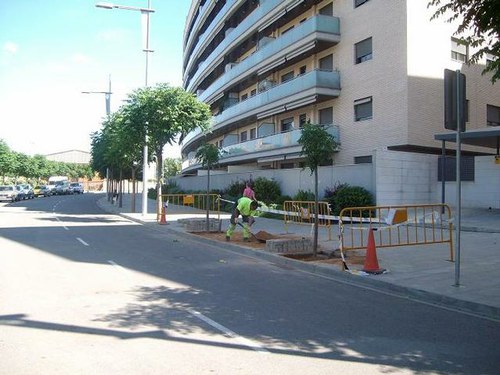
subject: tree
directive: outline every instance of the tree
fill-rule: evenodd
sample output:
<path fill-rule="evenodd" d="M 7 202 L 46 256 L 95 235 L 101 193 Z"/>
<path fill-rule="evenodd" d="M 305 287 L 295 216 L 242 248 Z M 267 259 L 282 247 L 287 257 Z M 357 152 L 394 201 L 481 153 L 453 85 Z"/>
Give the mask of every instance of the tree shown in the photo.
<path fill-rule="evenodd" d="M 7 175 L 11 173 L 11 171 L 13 160 L 13 154 L 8 146 L 3 139 L 0 139 L 0 174 L 2 177 L 2 183 L 5 183 L 5 178 Z"/>
<path fill-rule="evenodd" d="M 161 181 L 163 166 L 163 149 L 166 144 L 173 144 L 179 135 L 185 134 L 199 127 L 203 130 L 207 129 L 211 115 L 209 106 L 201 102 L 192 94 L 181 88 L 170 87 L 166 84 L 159 84 L 153 87 L 139 88 L 129 95 L 128 106 L 128 119 L 136 128 L 136 132 L 141 135 L 143 139 L 148 138 L 148 145 L 156 159 L 157 166 L 156 170 L 157 190 L 158 198 L 161 194 Z M 160 198 L 157 203 L 160 204 Z"/>
<path fill-rule="evenodd" d="M 213 166 L 218 163 L 221 155 L 221 151 L 215 144 L 206 143 L 201 146 L 198 149 L 195 156 L 202 166 L 207 167 L 207 182 L 206 205 L 206 232 L 209 232 L 209 205 L 210 183 L 210 171 Z"/>
<path fill-rule="evenodd" d="M 488 54 L 494 57 L 494 61 L 489 62 L 483 70 L 483 74 L 490 72 L 494 73 L 491 79 L 493 83 L 500 78 L 500 4 L 499 0 L 432 0 L 428 3 L 428 7 L 434 6 L 438 8 L 430 19 L 436 19 L 440 17 L 446 17 L 447 22 L 461 21 L 454 35 L 462 35 L 463 42 L 473 48 L 480 48 L 471 57 L 468 64 L 477 64 L 484 55 Z"/>
<path fill-rule="evenodd" d="M 177 158 L 166 158 L 164 162 L 163 171 L 163 177 L 167 178 L 172 177 L 173 177 L 179 174 L 181 170 L 181 159 Z"/>
<path fill-rule="evenodd" d="M 314 197 L 315 195 L 314 208 L 316 217 L 314 223 L 313 254 L 316 257 L 318 242 L 318 215 L 319 211 L 318 196 L 318 168 L 324 161 L 332 158 L 333 154 L 337 149 L 339 144 L 335 141 L 334 136 L 327 132 L 327 126 L 312 124 L 309 121 L 303 126 L 301 135 L 298 142 L 302 147 L 301 156 L 305 156 L 305 164 L 311 171 L 311 175 L 314 174 Z"/>

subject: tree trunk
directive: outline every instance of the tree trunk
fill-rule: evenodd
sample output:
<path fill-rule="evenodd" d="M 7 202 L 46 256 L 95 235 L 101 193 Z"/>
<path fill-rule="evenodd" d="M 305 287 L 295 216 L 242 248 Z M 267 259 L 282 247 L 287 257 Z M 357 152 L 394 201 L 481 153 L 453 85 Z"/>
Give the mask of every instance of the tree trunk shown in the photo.
<path fill-rule="evenodd" d="M 314 208 L 315 214 L 314 229 L 313 250 L 313 256 L 317 256 L 318 238 L 318 221 L 319 221 L 318 217 L 319 213 L 318 194 L 318 168 L 316 168 L 314 172 L 314 181 L 315 191 L 314 193 L 315 197 Z"/>
<path fill-rule="evenodd" d="M 134 213 L 135 213 L 136 209 L 136 188 L 135 181 L 136 177 L 135 176 L 136 170 L 137 169 L 132 166 L 131 170 L 132 180 L 132 193 L 131 208 L 131 212 Z"/>
<path fill-rule="evenodd" d="M 120 168 L 119 186 L 119 207 L 122 208 L 123 200 L 123 168 Z"/>
<path fill-rule="evenodd" d="M 210 182 L 210 164 L 208 164 L 207 173 L 207 191 L 205 199 L 206 199 L 205 203 L 206 207 L 206 231 L 208 234 L 209 230 L 209 202 Z"/>
<path fill-rule="evenodd" d="M 157 203 L 157 213 L 161 214 L 163 208 L 162 205 L 162 197 L 161 180 L 163 165 L 162 151 L 163 152 L 162 148 L 160 148 L 156 153 L 156 161 L 157 163 L 156 167 L 156 171 Z"/>

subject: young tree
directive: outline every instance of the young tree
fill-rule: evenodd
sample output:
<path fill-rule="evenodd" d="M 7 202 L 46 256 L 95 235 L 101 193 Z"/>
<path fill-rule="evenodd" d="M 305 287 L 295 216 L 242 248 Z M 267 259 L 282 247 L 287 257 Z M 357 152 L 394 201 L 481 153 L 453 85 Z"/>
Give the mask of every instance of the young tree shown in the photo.
<path fill-rule="evenodd" d="M 306 165 L 311 171 L 311 175 L 314 174 L 314 194 L 315 198 L 314 205 L 315 214 L 313 246 L 313 255 L 316 256 L 318 244 L 318 215 L 319 211 L 318 196 L 318 168 L 323 161 L 331 159 L 339 144 L 335 141 L 334 136 L 328 133 L 326 126 L 322 125 L 312 124 L 309 121 L 303 126 L 301 135 L 298 142 L 302 147 L 301 155 L 305 156 L 305 161 Z"/>
<path fill-rule="evenodd" d="M 455 33 L 457 35 L 462 35 L 465 43 L 474 48 L 480 48 L 471 57 L 468 64 L 476 64 L 486 53 L 496 58 L 486 66 L 482 73 L 493 72 L 492 81 L 493 83 L 500 78 L 500 2 L 497 0 L 432 0 L 428 3 L 428 7 L 438 7 L 431 19 L 436 19 L 440 17 L 445 17 L 447 22 L 453 22 L 458 19 L 460 23 Z"/>
<path fill-rule="evenodd" d="M 143 139 L 148 138 L 148 145 L 155 157 L 157 165 L 156 174 L 158 198 L 161 194 L 161 181 L 163 166 L 163 149 L 166 144 L 173 144 L 179 135 L 188 133 L 198 127 L 204 130 L 208 127 L 211 116 L 209 106 L 201 102 L 192 94 L 181 88 L 170 87 L 166 84 L 159 84 L 153 87 L 140 88 L 129 95 L 128 106 L 128 117 L 130 121 L 136 128 L 136 132 L 141 135 Z M 157 203 L 160 204 L 160 198 Z"/>
<path fill-rule="evenodd" d="M 179 174 L 181 170 L 181 159 L 179 158 L 166 158 L 164 162 L 163 173 L 163 177 L 167 178 L 169 177 L 173 177 Z"/>
<path fill-rule="evenodd" d="M 212 167 L 217 164 L 219 160 L 221 155 L 221 151 L 215 144 L 206 143 L 201 146 L 198 149 L 195 156 L 202 166 L 207 167 L 207 182 L 206 205 L 206 231 L 209 232 L 209 205 L 210 183 L 210 171 Z"/>

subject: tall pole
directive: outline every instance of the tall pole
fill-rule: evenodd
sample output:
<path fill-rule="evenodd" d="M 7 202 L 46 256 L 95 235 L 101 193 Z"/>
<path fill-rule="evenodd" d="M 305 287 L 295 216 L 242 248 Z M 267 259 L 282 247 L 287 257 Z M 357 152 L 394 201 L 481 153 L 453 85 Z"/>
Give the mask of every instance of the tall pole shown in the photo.
<path fill-rule="evenodd" d="M 148 160 L 148 121 L 145 124 L 145 135 L 143 155 L 143 173 L 142 212 L 142 216 L 146 216 L 148 212 L 147 180 Z M 149 44 L 150 28 L 150 11 L 141 11 L 142 17 L 146 17 L 145 32 L 145 45 L 143 50 L 145 53 L 145 87 L 148 88 L 148 78 L 149 56 L 149 52 L 151 52 Z M 148 9 L 151 9 L 151 0 L 148 0 Z"/>
<path fill-rule="evenodd" d="M 97 3 L 95 7 L 107 9 L 119 9 L 136 11 L 140 11 L 143 18 L 143 27 L 145 27 L 145 44 L 143 50 L 146 54 L 145 75 L 145 87 L 148 87 L 148 75 L 149 53 L 154 51 L 149 48 L 150 26 L 150 13 L 155 12 L 151 7 L 151 0 L 148 0 L 148 8 L 142 8 L 119 5 L 108 3 Z M 148 122 L 144 123 L 145 129 L 145 134 L 143 156 L 143 170 L 142 203 L 142 214 L 143 216 L 147 215 L 148 210 L 147 205 L 148 201 L 147 194 L 147 181 L 148 159 Z"/>

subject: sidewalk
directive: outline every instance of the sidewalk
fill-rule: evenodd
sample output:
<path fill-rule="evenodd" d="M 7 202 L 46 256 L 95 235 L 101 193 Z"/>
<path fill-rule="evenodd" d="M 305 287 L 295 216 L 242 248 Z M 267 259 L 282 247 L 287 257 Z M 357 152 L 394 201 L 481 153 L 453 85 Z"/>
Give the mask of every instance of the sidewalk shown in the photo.
<path fill-rule="evenodd" d="M 338 265 L 322 264 L 298 261 L 273 254 L 255 250 L 232 243 L 221 242 L 217 244 L 226 249 L 265 259 L 273 263 L 286 264 L 294 268 L 322 275 L 336 280 L 401 296 L 472 313 L 500 321 L 500 210 L 474 209 L 462 209 L 461 222 L 462 230 L 461 234 L 460 285 L 455 287 L 457 263 L 447 261 L 449 254 L 448 244 L 440 244 L 376 249 L 380 267 L 387 269 L 387 274 L 363 276 L 343 272 Z M 144 217 L 141 212 L 141 196 L 137 195 L 137 213 L 131 213 L 131 194 L 123 195 L 122 208 L 108 201 L 104 194 L 98 201 L 98 205 L 107 212 L 119 214 L 132 220 L 165 232 L 174 231 L 196 238 L 185 231 L 185 225 L 179 222 L 180 219 L 199 217 L 205 218 L 205 213 L 190 207 L 168 206 L 166 218 L 169 225 L 161 226 L 156 221 L 156 202 L 148 199 L 148 213 Z M 252 230 L 256 232 L 264 230 L 272 234 L 281 234 L 290 233 L 306 237 L 312 236 L 310 225 L 289 224 L 287 228 L 281 220 L 259 218 Z M 331 230 L 331 241 L 325 228 L 319 229 L 319 244 L 324 249 L 338 249 L 338 229 L 334 225 Z M 230 214 L 221 214 L 223 231 L 228 226 Z"/>

